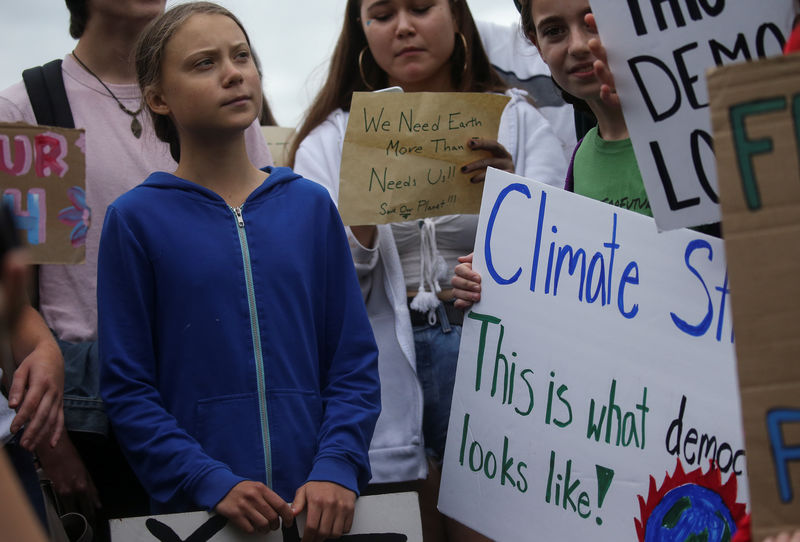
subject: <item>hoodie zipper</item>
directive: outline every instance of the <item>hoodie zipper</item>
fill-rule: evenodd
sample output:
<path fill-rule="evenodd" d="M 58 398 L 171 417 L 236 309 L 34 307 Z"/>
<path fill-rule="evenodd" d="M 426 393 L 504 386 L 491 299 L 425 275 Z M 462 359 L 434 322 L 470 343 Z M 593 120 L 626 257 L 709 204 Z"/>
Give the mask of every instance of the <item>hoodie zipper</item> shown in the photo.
<path fill-rule="evenodd" d="M 260 336 L 260 329 L 256 307 L 253 278 L 246 232 L 242 212 L 242 207 L 230 207 L 235 217 L 237 225 L 237 230 L 241 248 L 246 282 L 250 321 L 256 370 L 263 445 L 267 487 L 272 487 L 271 453 L 266 394 L 266 389 L 263 358 Z"/>

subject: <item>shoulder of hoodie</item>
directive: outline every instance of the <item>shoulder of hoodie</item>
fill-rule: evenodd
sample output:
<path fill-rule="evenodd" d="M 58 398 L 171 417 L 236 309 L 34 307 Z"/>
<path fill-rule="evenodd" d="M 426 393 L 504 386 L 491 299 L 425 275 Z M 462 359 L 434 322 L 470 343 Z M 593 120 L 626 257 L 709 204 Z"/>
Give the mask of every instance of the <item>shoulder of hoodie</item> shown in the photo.
<path fill-rule="evenodd" d="M 197 184 L 182 179 L 169 172 L 157 171 L 152 173 L 141 183 L 120 196 L 111 204 L 116 207 L 123 207 L 131 204 L 144 197 L 151 197 L 151 190 L 162 190 L 203 194 L 213 200 L 218 199 L 220 203 L 224 203 L 222 199 L 213 192 Z M 276 189 L 285 185 L 293 190 L 302 190 L 321 198 L 324 196 L 328 199 L 327 191 L 316 183 L 305 178 L 288 167 L 281 167 L 269 166 L 261 169 L 268 175 L 263 182 L 267 185 L 265 189 L 259 188 L 259 197 L 267 196 Z"/>
<path fill-rule="evenodd" d="M 267 196 L 271 191 L 277 194 L 285 192 L 294 195 L 302 196 L 302 202 L 304 206 L 312 203 L 329 205 L 333 204 L 327 189 L 318 183 L 306 178 L 287 167 L 270 167 L 266 169 L 270 172 L 270 176 L 267 180 L 274 178 L 274 185 L 267 190 L 264 195 Z"/>

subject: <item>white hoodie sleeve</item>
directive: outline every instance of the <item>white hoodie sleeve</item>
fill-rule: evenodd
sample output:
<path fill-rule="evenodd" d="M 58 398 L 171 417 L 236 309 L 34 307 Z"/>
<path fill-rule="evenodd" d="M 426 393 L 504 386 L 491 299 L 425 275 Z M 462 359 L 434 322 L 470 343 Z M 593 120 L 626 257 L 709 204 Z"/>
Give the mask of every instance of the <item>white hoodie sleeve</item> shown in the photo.
<path fill-rule="evenodd" d="M 563 187 L 568 165 L 563 146 L 546 119 L 526 98 L 527 93 L 518 89 L 510 89 L 505 93 L 512 98 L 502 113 L 498 136 L 498 141 L 511 153 L 515 167 L 515 171 L 518 175 L 554 186 Z"/>

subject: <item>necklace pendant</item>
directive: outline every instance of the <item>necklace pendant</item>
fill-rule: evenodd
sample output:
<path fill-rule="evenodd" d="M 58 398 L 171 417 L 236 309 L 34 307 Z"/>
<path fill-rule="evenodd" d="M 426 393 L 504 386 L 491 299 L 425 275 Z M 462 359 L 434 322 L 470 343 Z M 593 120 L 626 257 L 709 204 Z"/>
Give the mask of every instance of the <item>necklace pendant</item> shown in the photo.
<path fill-rule="evenodd" d="M 141 137 L 142 131 L 142 126 L 141 124 L 136 117 L 133 117 L 130 127 L 133 134 L 137 139 Z"/>

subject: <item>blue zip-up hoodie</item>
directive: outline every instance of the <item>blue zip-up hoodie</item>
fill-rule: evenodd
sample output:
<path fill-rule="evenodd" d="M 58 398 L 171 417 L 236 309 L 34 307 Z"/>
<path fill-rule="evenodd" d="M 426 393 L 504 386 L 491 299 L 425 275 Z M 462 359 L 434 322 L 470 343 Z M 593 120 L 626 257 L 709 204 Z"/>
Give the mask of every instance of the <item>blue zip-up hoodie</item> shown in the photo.
<path fill-rule="evenodd" d="M 371 479 L 367 452 L 380 407 L 377 351 L 339 215 L 325 189 L 285 168 L 265 168 L 268 178 L 235 210 L 214 192 L 165 172 L 154 173 L 145 182 L 120 197 L 108 208 L 101 238 L 98 268 L 99 345 L 101 360 L 101 392 L 116 435 L 128 460 L 153 500 L 153 512 L 164 513 L 214 507 L 234 485 L 246 479 L 264 482 L 289 503 L 298 487 L 309 480 L 333 481 L 356 492 Z"/>

